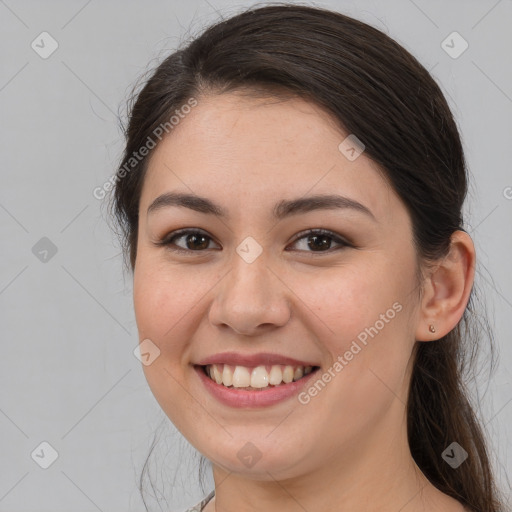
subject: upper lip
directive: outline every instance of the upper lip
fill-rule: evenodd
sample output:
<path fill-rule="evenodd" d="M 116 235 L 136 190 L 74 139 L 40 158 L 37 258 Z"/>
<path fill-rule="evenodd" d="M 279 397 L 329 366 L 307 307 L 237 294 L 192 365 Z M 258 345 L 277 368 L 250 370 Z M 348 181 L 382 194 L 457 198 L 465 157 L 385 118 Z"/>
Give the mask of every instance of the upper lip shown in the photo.
<path fill-rule="evenodd" d="M 248 366 L 248 367 L 268 365 L 280 365 L 303 366 L 318 366 L 313 363 L 299 360 L 279 354 L 271 353 L 244 354 L 233 352 L 225 352 L 216 354 L 201 360 L 197 365 L 204 366 L 214 364 L 226 364 L 236 366 Z"/>

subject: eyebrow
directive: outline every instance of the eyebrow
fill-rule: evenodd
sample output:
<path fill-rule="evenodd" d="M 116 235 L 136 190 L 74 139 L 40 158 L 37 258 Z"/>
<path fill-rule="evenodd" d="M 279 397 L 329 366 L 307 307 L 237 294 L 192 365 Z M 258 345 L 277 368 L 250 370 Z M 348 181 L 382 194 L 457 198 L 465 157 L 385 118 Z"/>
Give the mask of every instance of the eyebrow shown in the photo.
<path fill-rule="evenodd" d="M 349 209 L 363 213 L 370 217 L 376 222 L 376 219 L 372 212 L 364 205 L 350 198 L 338 195 L 328 194 L 330 195 L 316 195 L 290 200 L 282 200 L 275 205 L 272 212 L 274 218 L 280 220 L 289 216 L 301 213 L 305 213 L 318 210 Z M 213 215 L 226 219 L 230 219 L 226 210 L 209 199 L 193 194 L 184 193 L 168 192 L 157 197 L 150 205 L 147 210 L 147 215 L 158 210 L 169 207 L 184 207 L 201 213 Z"/>

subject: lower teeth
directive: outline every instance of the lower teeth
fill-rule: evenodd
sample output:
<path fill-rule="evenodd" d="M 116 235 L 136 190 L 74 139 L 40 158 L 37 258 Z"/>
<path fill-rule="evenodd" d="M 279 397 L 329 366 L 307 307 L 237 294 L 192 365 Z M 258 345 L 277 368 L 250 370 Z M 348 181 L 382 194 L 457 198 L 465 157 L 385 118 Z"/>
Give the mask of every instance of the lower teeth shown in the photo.
<path fill-rule="evenodd" d="M 246 390 L 255 391 L 261 391 L 270 388 L 278 387 L 284 384 L 285 384 L 284 382 L 283 384 L 275 385 L 269 385 L 265 387 L 260 388 L 250 387 L 252 386 L 246 387 L 240 387 L 230 386 L 226 386 L 222 384 L 221 385 L 230 389 Z"/>

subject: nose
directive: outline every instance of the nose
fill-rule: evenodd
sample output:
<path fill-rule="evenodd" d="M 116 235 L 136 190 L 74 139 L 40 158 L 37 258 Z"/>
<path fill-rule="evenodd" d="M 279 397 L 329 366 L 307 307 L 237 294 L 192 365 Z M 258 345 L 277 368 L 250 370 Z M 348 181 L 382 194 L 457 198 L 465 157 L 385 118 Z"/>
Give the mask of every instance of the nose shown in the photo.
<path fill-rule="evenodd" d="M 251 263 L 248 263 L 236 255 L 233 259 L 231 270 L 217 286 L 215 295 L 209 311 L 209 319 L 211 324 L 222 329 L 230 328 L 238 334 L 254 336 L 284 326 L 289 320 L 291 316 L 290 290 L 283 282 L 277 271 L 269 266 L 267 259 L 261 256 Z"/>

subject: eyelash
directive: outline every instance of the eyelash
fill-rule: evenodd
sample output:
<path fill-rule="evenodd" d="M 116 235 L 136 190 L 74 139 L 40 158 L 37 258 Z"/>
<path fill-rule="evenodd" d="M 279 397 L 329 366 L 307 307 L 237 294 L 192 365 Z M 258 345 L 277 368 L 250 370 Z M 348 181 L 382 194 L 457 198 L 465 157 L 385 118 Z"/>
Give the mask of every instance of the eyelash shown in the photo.
<path fill-rule="evenodd" d="M 292 243 L 294 244 L 300 240 L 312 236 L 326 236 L 330 238 L 341 246 L 332 250 L 332 248 L 325 251 L 299 251 L 302 252 L 309 252 L 313 255 L 329 253 L 348 247 L 354 247 L 354 245 L 333 232 L 325 229 L 311 229 L 298 233 Z M 157 246 L 165 246 L 168 250 L 179 253 L 188 253 L 186 254 L 205 252 L 205 250 L 198 250 L 184 249 L 175 245 L 172 240 L 184 237 L 187 235 L 201 235 L 213 240 L 207 233 L 197 229 L 181 229 L 171 233 L 162 240 L 156 243 Z"/>

